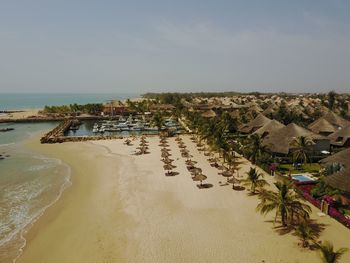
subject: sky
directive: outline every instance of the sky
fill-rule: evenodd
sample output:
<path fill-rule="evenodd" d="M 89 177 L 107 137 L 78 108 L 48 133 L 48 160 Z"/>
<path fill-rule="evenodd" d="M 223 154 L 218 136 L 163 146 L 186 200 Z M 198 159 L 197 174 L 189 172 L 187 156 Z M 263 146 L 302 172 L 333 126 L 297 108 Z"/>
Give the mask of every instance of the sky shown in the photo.
<path fill-rule="evenodd" d="M 326 92 L 332 90 L 339 92 L 350 92 L 350 0 L 344 0 L 183 0 L 129 1 L 107 0 L 0 0 L 0 93 L 62 92 L 83 93 L 108 93 L 129 92 L 133 93 L 156 92 L 238 91 L 245 92 Z"/>

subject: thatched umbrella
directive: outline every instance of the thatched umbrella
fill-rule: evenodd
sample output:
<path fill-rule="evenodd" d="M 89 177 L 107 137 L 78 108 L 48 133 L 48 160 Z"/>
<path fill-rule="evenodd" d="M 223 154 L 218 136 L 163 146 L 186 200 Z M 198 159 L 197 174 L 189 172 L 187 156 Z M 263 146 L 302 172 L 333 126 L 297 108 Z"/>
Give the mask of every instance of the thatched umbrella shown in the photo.
<path fill-rule="evenodd" d="M 229 183 L 236 184 L 237 183 L 238 184 L 241 182 L 239 180 L 234 177 L 230 178 L 227 182 Z"/>
<path fill-rule="evenodd" d="M 139 150 L 144 154 L 148 152 L 147 151 L 148 147 L 143 147 Z"/>
<path fill-rule="evenodd" d="M 196 164 L 198 162 L 190 160 L 186 160 L 186 164 L 190 166 L 192 166 Z"/>
<path fill-rule="evenodd" d="M 235 189 L 235 184 L 240 184 L 240 181 L 234 177 L 231 178 L 226 182 L 231 183 L 233 184 L 232 188 Z"/>
<path fill-rule="evenodd" d="M 227 168 L 223 165 L 221 165 L 216 168 L 220 170 L 225 170 Z"/>
<path fill-rule="evenodd" d="M 182 141 L 182 138 L 178 136 L 177 136 L 175 140 L 175 141 L 179 141 L 178 142 Z"/>
<path fill-rule="evenodd" d="M 204 175 L 200 173 L 200 174 L 195 175 L 192 179 L 194 180 L 192 181 L 200 181 L 200 186 L 202 186 L 202 181 L 206 180 L 207 178 L 208 177 Z"/>
<path fill-rule="evenodd" d="M 209 158 L 208 161 L 212 163 L 214 163 L 218 162 L 218 159 L 216 158 Z"/>
<path fill-rule="evenodd" d="M 168 152 L 172 150 L 169 149 L 164 147 L 164 148 L 161 149 L 162 152 Z"/>
<path fill-rule="evenodd" d="M 161 155 L 161 157 L 166 158 L 166 157 L 171 156 L 171 154 L 167 152 L 162 152 Z"/>
<path fill-rule="evenodd" d="M 166 164 L 163 166 L 164 170 L 167 170 L 167 173 L 170 174 L 170 172 L 173 168 L 174 167 L 170 164 Z"/>
<path fill-rule="evenodd" d="M 189 169 L 189 170 L 192 175 L 194 175 L 198 174 L 202 172 L 202 169 L 197 167 L 193 167 Z"/>
<path fill-rule="evenodd" d="M 167 157 L 162 160 L 162 161 L 167 164 L 170 164 L 175 160 L 171 159 L 170 159 Z"/>
<path fill-rule="evenodd" d="M 158 145 L 161 147 L 169 147 L 169 145 L 165 143 L 162 143 Z"/>
<path fill-rule="evenodd" d="M 229 179 L 229 178 L 233 176 L 233 173 L 231 171 L 227 170 L 226 170 L 222 172 L 221 175 L 227 178 L 227 182 Z"/>
<path fill-rule="evenodd" d="M 185 149 L 181 149 L 180 152 L 183 153 L 189 153 L 189 150 Z"/>
<path fill-rule="evenodd" d="M 189 158 L 192 156 L 188 154 L 190 153 L 187 152 L 185 153 L 181 153 L 181 156 L 184 158 Z"/>
<path fill-rule="evenodd" d="M 143 146 L 148 146 L 147 142 L 141 142 L 140 145 Z"/>
<path fill-rule="evenodd" d="M 130 145 L 131 141 L 128 137 L 124 142 L 126 145 Z"/>

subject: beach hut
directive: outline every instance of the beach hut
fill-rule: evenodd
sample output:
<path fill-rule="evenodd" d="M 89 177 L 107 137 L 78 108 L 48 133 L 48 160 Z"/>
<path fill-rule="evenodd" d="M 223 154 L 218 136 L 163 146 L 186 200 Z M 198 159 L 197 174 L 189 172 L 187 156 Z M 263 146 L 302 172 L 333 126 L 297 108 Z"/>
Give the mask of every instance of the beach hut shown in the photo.
<path fill-rule="evenodd" d="M 337 128 L 334 126 L 323 117 L 322 117 L 311 123 L 308 127 L 308 129 L 315 133 L 322 135 L 327 136 L 337 131 Z"/>
<path fill-rule="evenodd" d="M 212 118 L 216 117 L 216 113 L 214 111 L 210 109 L 211 110 L 204 111 L 201 115 L 202 117 L 207 118 Z"/>
<path fill-rule="evenodd" d="M 335 164 L 340 164 L 344 167 L 343 168 L 336 172 L 328 176 L 325 176 L 324 181 L 331 186 L 346 192 L 349 197 L 350 195 L 350 157 L 349 159 L 350 153 L 350 148 L 348 148 L 324 159 L 320 161 L 321 165 L 325 167 Z"/>
<path fill-rule="evenodd" d="M 254 132 L 253 134 L 257 134 L 263 137 L 265 137 L 269 134 L 274 132 L 275 131 L 284 127 L 285 127 L 285 125 L 275 120 L 272 120 Z"/>
<path fill-rule="evenodd" d="M 327 137 L 331 140 L 330 141 L 332 146 L 341 147 L 350 147 L 350 125 L 338 131 L 337 131 Z"/>
<path fill-rule="evenodd" d="M 247 123 L 242 125 L 239 129 L 240 132 L 248 134 L 254 132 L 258 129 L 269 123 L 272 120 L 262 115 L 264 114 L 259 114 L 256 118 Z"/>
<path fill-rule="evenodd" d="M 323 115 L 323 118 L 333 125 L 335 127 L 338 129 L 341 129 L 346 127 L 350 125 L 350 122 L 341 117 L 335 113 L 331 111 L 330 111 Z"/>
<path fill-rule="evenodd" d="M 279 154 L 287 155 L 290 151 L 292 147 L 291 143 L 294 139 L 302 136 L 310 139 L 314 142 L 312 146 L 312 150 L 318 152 L 325 151 L 329 151 L 330 147 L 330 141 L 328 138 L 318 134 L 316 134 L 308 130 L 293 123 L 290 124 L 273 132 L 265 137 L 263 142 L 271 152 Z"/>

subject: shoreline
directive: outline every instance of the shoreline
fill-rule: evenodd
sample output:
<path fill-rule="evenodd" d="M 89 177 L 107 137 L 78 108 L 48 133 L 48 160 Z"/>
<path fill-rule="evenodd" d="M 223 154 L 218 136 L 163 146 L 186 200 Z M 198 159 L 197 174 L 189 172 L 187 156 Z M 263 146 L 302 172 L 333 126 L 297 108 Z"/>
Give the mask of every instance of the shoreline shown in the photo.
<path fill-rule="evenodd" d="M 255 212 L 258 198 L 249 196 L 246 191 L 233 191 L 231 187 L 224 184 L 226 179 L 217 175 L 218 171 L 206 162 L 206 157 L 197 151 L 195 145 L 191 144 L 188 136 L 182 136 L 198 163 L 208 177 L 207 182 L 213 184 L 212 188 L 199 190 L 191 179 L 173 137 L 169 142 L 179 175 L 174 177 L 165 177 L 163 168 L 160 162 L 160 148 L 156 137 L 148 137 L 151 154 L 135 157 L 129 155 L 134 152 L 139 140 L 134 141 L 132 146 L 125 146 L 121 140 L 45 145 L 34 144 L 50 156 L 61 159 L 72 167 L 72 186 L 65 190 L 61 198 L 44 213 L 26 235 L 27 245 L 17 262 L 69 262 L 215 262 L 297 262 L 319 262 L 316 252 L 304 250 L 297 246 L 298 239 L 290 234 L 280 235 L 272 224 L 273 214 L 264 217 Z M 345 246 L 350 237 L 350 231 L 345 232 L 343 226 L 330 218 L 317 218 L 317 210 L 313 208 L 312 218 L 327 226 L 321 236 L 322 240 L 328 239 L 333 241 L 335 246 Z M 249 169 L 250 163 L 242 158 L 241 176 Z M 344 254 L 344 262 L 349 259 L 349 254 Z M 266 176 L 270 183 L 274 177 Z"/>
<path fill-rule="evenodd" d="M 18 249 L 18 254 L 13 260 L 14 263 L 20 258 L 28 242 L 26 236 L 27 234 L 46 212 L 49 208 L 55 205 L 61 198 L 64 193 L 68 188 L 72 186 L 71 175 L 72 177 L 71 167 L 63 162 L 59 159 L 51 157 L 46 157 L 45 155 L 45 159 L 46 158 L 54 159 L 59 161 L 59 165 L 64 165 L 67 169 L 68 171 L 67 180 L 61 185 L 58 196 L 47 205 L 42 208 L 35 217 L 31 219 L 31 220 L 20 232 L 20 239 L 24 242 L 22 246 Z"/>
<path fill-rule="evenodd" d="M 106 150 L 102 147 L 93 146 L 89 143 L 80 143 L 79 147 L 76 147 L 76 143 L 67 143 L 71 146 L 64 145 L 65 148 L 74 148 L 74 151 L 62 149 L 62 147 L 52 146 L 44 146 L 39 143 L 37 139 L 32 139 L 27 145 L 32 149 L 51 158 L 56 158 L 67 164 L 71 169 L 71 186 L 65 189 L 59 199 L 46 209 L 42 215 L 38 218 L 24 235 L 26 240 L 26 244 L 21 255 L 17 258 L 16 262 L 33 262 L 27 259 L 27 253 L 29 258 L 33 257 L 40 259 L 43 254 L 45 254 L 47 258 L 50 258 L 50 251 L 43 253 L 42 249 L 45 245 L 46 241 L 42 243 L 42 233 L 48 233 L 47 230 L 58 218 L 65 214 L 66 207 L 77 198 L 85 198 L 90 199 L 86 193 L 92 192 L 92 183 L 98 182 L 98 178 L 90 178 L 89 186 L 84 184 L 86 184 L 81 177 L 83 170 L 91 174 L 91 170 L 94 170 L 94 163 L 87 164 L 81 169 L 76 167 L 80 165 L 72 165 L 69 159 L 73 159 L 72 162 L 76 163 L 73 157 L 82 150 L 88 151 L 94 149 L 94 154 L 88 154 L 84 156 L 89 158 L 93 157 L 106 155 Z M 75 222 L 71 227 L 73 233 L 75 226 L 79 224 L 79 223 L 69 216 L 71 220 Z M 63 262 L 61 258 L 56 258 L 55 261 L 49 261 L 52 262 Z M 57 232 L 55 231 L 55 235 L 61 236 L 61 231 Z M 87 209 L 88 202 L 86 200 L 84 210 Z M 33 242 L 35 247 L 33 252 Z M 68 258 L 66 262 L 72 259 Z M 102 261 L 93 261 L 97 263 Z M 77 203 L 81 203 L 79 199 Z M 106 169 L 110 171 L 112 169 Z M 39 247 L 37 245 L 39 241 Z M 66 153 L 71 151 L 71 153 Z"/>

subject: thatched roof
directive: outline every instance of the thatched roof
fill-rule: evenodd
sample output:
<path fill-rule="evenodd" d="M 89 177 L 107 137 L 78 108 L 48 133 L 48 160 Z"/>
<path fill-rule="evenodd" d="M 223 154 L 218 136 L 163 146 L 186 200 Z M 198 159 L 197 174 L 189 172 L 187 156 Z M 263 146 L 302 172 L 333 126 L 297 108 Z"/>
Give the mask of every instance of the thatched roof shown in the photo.
<path fill-rule="evenodd" d="M 260 128 L 254 132 L 254 134 L 258 134 L 262 136 L 266 136 L 267 135 L 274 132 L 275 131 L 284 127 L 285 127 L 285 125 L 275 120 L 271 120 L 271 121 Z"/>
<path fill-rule="evenodd" d="M 207 118 L 212 118 L 216 117 L 216 113 L 212 110 L 208 110 L 204 112 L 201 114 L 202 117 Z"/>
<path fill-rule="evenodd" d="M 243 124 L 240 128 L 239 130 L 244 133 L 249 133 L 253 132 L 258 129 L 269 123 L 272 120 L 262 115 L 264 114 L 259 114 L 257 117 L 246 124 Z"/>
<path fill-rule="evenodd" d="M 344 169 L 333 174 L 324 178 L 325 182 L 335 188 L 341 189 L 342 190 L 348 193 L 350 193 L 350 157 L 349 159 L 350 153 L 350 148 L 347 149 L 326 158 L 320 161 L 324 166 L 334 163 L 339 163 L 343 165 Z"/>
<path fill-rule="evenodd" d="M 332 145 L 340 146 L 344 146 L 345 143 L 349 140 L 350 140 L 350 125 L 346 127 L 331 134 L 327 137 L 330 139 Z"/>
<path fill-rule="evenodd" d="M 249 107 L 249 111 L 261 112 L 264 110 L 256 103 L 251 103 L 251 105 Z"/>
<path fill-rule="evenodd" d="M 324 133 L 328 133 L 329 134 L 334 132 L 338 130 L 329 122 L 323 117 L 321 117 L 309 125 L 308 128 L 309 129 L 314 132 L 320 134 Z"/>
<path fill-rule="evenodd" d="M 350 122 L 346 120 L 338 115 L 331 111 L 330 111 L 324 115 L 323 114 L 323 118 L 327 120 L 330 123 L 337 128 L 343 128 L 349 125 L 350 125 Z"/>
<path fill-rule="evenodd" d="M 270 105 L 261 113 L 265 115 L 273 114 L 278 108 L 278 107 L 274 102 L 270 102 Z"/>
<path fill-rule="evenodd" d="M 326 139 L 326 137 L 316 134 L 308 130 L 293 123 L 291 123 L 286 126 L 277 130 L 270 134 L 264 139 L 264 143 L 272 152 L 284 154 L 288 154 L 291 147 L 290 144 L 293 140 L 295 138 L 303 136 L 313 140 L 317 140 Z"/>

